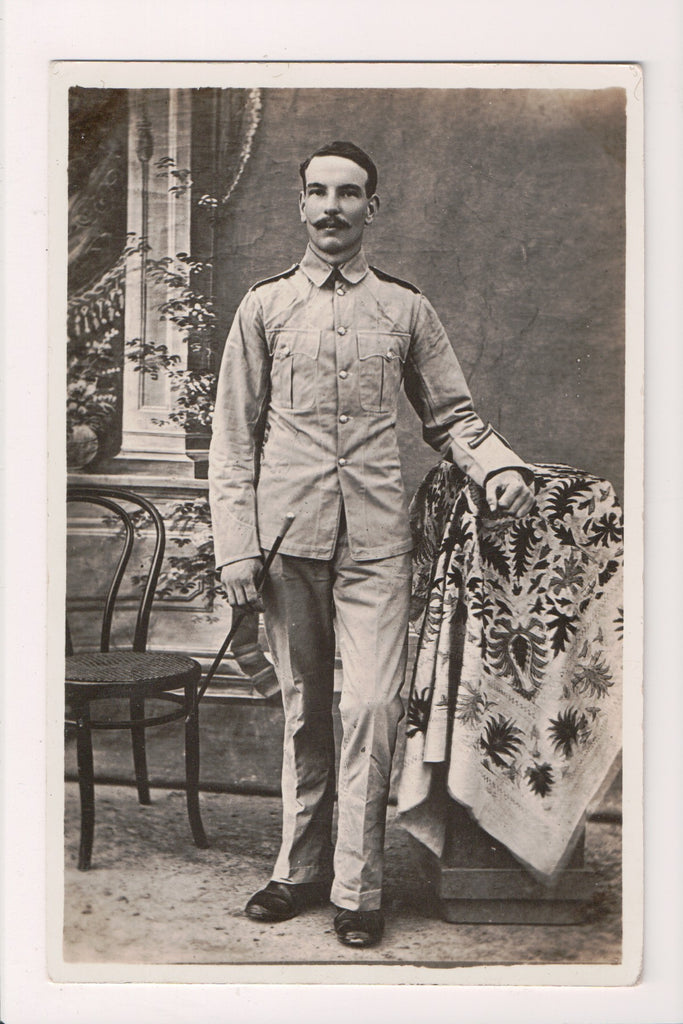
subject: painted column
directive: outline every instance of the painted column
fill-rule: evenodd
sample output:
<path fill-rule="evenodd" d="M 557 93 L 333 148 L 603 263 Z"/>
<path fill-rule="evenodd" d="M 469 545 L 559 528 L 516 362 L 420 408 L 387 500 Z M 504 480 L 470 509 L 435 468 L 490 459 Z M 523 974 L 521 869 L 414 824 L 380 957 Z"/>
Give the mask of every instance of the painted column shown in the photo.
<path fill-rule="evenodd" d="M 179 357 L 178 369 L 187 367 L 187 348 L 174 324 L 162 318 L 158 307 L 172 296 L 168 287 L 156 281 L 150 272 L 153 261 L 190 251 L 191 189 L 170 191 L 170 187 L 178 181 L 170 176 L 168 166 L 159 167 L 159 161 L 172 161 L 170 168 L 185 169 L 190 168 L 191 110 L 191 91 L 186 89 L 156 90 L 131 90 L 130 97 L 128 171 L 128 221 L 131 245 L 137 249 L 129 258 L 126 273 L 125 336 L 128 352 L 132 341 L 144 346 L 166 345 L 169 354 Z M 124 362 L 122 444 L 118 459 L 126 468 L 177 477 L 194 477 L 193 463 L 185 453 L 185 431 L 167 418 L 173 409 L 173 394 L 167 374 L 145 370 L 150 357 L 139 359 L 139 368 L 127 357 Z"/>

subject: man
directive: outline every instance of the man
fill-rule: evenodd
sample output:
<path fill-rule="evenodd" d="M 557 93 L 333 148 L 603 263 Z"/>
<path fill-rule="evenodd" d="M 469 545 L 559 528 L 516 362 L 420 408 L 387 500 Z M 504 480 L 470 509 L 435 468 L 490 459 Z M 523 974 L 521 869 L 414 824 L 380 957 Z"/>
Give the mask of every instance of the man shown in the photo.
<path fill-rule="evenodd" d="M 284 835 L 270 883 L 247 902 L 246 914 L 261 921 L 282 921 L 329 897 L 337 909 L 334 924 L 338 938 L 347 945 L 366 946 L 379 942 L 383 931 L 381 900 L 383 845 L 391 764 L 402 707 L 400 695 L 405 670 L 412 545 L 396 437 L 397 400 L 401 383 L 422 421 L 424 438 L 440 453 L 451 458 L 484 488 L 490 506 L 523 516 L 532 506 L 528 466 L 475 414 L 463 374 L 434 309 L 416 287 L 368 265 L 362 246 L 364 232 L 379 210 L 376 167 L 368 155 L 350 142 L 335 142 L 320 149 L 301 165 L 300 217 L 308 232 L 308 246 L 302 263 L 251 288 L 239 307 L 226 345 L 218 387 L 209 475 L 216 559 L 232 607 L 257 604 L 255 578 L 285 512 L 296 514 L 262 592 L 266 632 L 283 694 L 285 729 L 282 778 Z M 338 827 L 335 847 L 331 837 L 335 776 L 332 714 L 336 630 L 344 675 L 340 706 L 343 731 L 338 790 Z"/>

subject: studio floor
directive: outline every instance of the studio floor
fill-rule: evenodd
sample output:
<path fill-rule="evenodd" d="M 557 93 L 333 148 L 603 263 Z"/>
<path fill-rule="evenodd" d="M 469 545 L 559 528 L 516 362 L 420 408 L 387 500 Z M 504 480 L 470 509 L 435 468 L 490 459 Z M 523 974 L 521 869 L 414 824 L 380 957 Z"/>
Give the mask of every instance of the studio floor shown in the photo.
<path fill-rule="evenodd" d="M 586 837 L 586 865 L 597 873 L 596 891 L 580 925 L 454 925 L 443 920 L 435 893 L 423 870 L 422 850 L 396 822 L 394 807 L 388 811 L 384 905 L 387 923 L 383 944 L 368 950 L 351 950 L 339 944 L 332 929 L 332 907 L 319 907 L 281 925 L 264 925 L 249 920 L 242 911 L 250 894 L 267 882 L 280 840 L 280 799 L 269 790 L 277 791 L 281 709 L 223 709 L 208 705 L 202 709 L 203 785 L 210 789 L 220 783 L 239 792 L 202 792 L 202 816 L 212 846 L 204 851 L 193 846 L 187 821 L 184 792 L 172 786 L 182 757 L 173 726 L 150 731 L 149 760 L 153 804 L 141 807 L 130 784 L 130 749 L 119 734 L 98 734 L 94 756 L 99 776 L 112 781 L 97 786 L 95 844 L 91 871 L 78 872 L 79 801 L 76 781 L 67 781 L 65 792 L 64 961 L 77 963 L 120 964 L 302 964 L 347 963 L 418 964 L 439 966 L 529 964 L 616 964 L 621 960 L 621 829 L 615 793 L 608 797 L 607 812 L 588 822 Z M 67 745 L 67 778 L 74 778 L 73 748 Z"/>

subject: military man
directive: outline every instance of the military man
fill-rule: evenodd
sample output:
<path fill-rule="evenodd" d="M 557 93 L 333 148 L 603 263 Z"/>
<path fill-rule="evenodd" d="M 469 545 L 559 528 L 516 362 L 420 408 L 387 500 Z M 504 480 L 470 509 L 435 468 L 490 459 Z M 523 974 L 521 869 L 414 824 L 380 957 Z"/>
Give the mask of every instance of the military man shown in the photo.
<path fill-rule="evenodd" d="M 523 516 L 533 505 L 529 468 L 498 434 L 476 415 L 463 373 L 435 310 L 418 288 L 368 264 L 362 245 L 364 230 L 378 215 L 377 170 L 369 156 L 351 142 L 334 142 L 319 149 L 301 165 L 300 216 L 309 236 L 302 262 L 252 288 L 240 304 L 226 344 L 218 386 L 209 473 L 216 560 L 232 607 L 256 604 L 255 577 L 287 511 L 296 515 L 262 591 L 265 627 L 283 697 L 285 728 L 282 776 L 283 819 L 282 842 L 270 882 L 249 900 L 245 913 L 259 921 L 283 921 L 328 898 L 335 907 L 334 928 L 340 941 L 350 946 L 371 946 L 381 939 L 384 924 L 381 907 L 384 833 L 391 765 L 402 708 L 400 693 L 405 673 L 412 545 L 396 435 L 397 401 L 401 385 L 421 419 L 425 441 L 461 467 L 484 490 L 490 507 Z M 336 779 L 332 714 L 336 634 L 343 671 L 340 711 L 343 731 L 338 784 L 337 842 L 331 841 Z"/>

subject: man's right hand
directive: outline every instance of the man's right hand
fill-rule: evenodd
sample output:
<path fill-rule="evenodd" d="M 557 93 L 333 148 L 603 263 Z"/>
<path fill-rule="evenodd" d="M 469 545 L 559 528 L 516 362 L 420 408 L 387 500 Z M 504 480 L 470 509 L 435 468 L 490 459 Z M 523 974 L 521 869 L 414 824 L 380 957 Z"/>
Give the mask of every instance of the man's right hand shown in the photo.
<path fill-rule="evenodd" d="M 246 558 L 223 566 L 221 570 L 221 580 L 225 588 L 227 599 L 231 607 L 243 609 L 249 607 L 262 611 L 262 605 L 256 587 L 256 577 L 262 566 L 261 560 L 257 558 Z"/>

